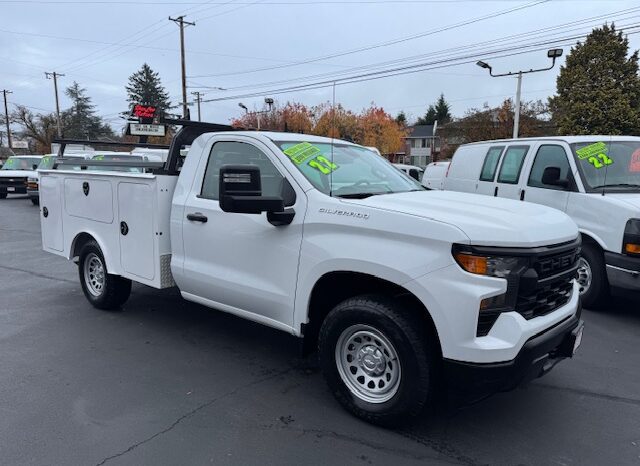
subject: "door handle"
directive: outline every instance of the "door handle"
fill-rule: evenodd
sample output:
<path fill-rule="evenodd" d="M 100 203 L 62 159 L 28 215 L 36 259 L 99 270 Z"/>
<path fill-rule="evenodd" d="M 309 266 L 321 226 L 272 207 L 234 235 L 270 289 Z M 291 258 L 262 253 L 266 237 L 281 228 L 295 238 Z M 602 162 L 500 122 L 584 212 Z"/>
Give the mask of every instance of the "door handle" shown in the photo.
<path fill-rule="evenodd" d="M 523 188 L 520 193 L 520 200 L 523 201 L 525 200 L 525 191 Z"/>
<path fill-rule="evenodd" d="M 186 216 L 188 220 L 196 222 L 206 223 L 209 219 L 204 215 L 201 213 L 197 212 L 195 213 L 191 213 Z"/>
<path fill-rule="evenodd" d="M 494 190 L 494 197 L 497 197 L 498 193 L 498 186 L 496 186 Z"/>

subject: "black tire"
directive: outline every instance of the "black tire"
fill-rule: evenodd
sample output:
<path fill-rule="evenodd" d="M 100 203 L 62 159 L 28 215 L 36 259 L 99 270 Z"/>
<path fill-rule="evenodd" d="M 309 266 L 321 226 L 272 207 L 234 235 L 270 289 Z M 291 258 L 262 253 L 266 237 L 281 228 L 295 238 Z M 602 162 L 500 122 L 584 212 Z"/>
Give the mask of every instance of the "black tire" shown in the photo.
<path fill-rule="evenodd" d="M 31 198 L 31 200 L 32 204 L 38 206 L 39 204 L 39 198 Z"/>
<path fill-rule="evenodd" d="M 131 281 L 120 276 L 109 274 L 106 268 L 104 257 L 96 241 L 92 240 L 86 243 L 81 249 L 79 257 L 79 273 L 80 283 L 86 298 L 94 307 L 104 310 L 114 310 L 118 309 L 125 303 L 129 296 L 131 291 Z M 91 280 L 91 275 L 85 280 L 86 271 L 88 267 L 87 262 L 93 260 L 102 267 L 101 279 L 96 281 L 100 283 L 99 290 L 86 282 Z"/>
<path fill-rule="evenodd" d="M 582 257 L 586 262 L 591 272 L 591 282 L 587 289 L 581 295 L 583 305 L 588 308 L 600 308 L 604 306 L 610 295 L 608 282 L 603 254 L 600 248 L 596 245 L 592 243 L 584 243 L 582 247 Z M 578 276 L 581 276 L 579 271 Z M 579 284 L 582 284 L 579 279 Z"/>
<path fill-rule="evenodd" d="M 374 295 L 363 295 L 348 299 L 339 304 L 328 314 L 321 327 L 319 338 L 319 359 L 322 370 L 330 389 L 338 401 L 349 411 L 365 421 L 386 426 L 397 425 L 420 413 L 433 396 L 432 377 L 435 373 L 435 352 L 422 323 L 413 309 L 402 308 L 389 297 Z M 344 345 L 344 334 L 349 335 L 361 326 L 374 329 L 390 342 L 396 353 L 400 371 L 399 382 L 393 386 L 398 388 L 385 396 L 392 395 L 390 399 L 371 402 L 357 394 L 358 389 L 350 388 L 344 378 L 349 378 L 343 365 L 344 377 L 340 374 L 339 363 L 336 359 L 337 347 L 351 348 L 351 344 Z M 394 359 L 387 360 L 383 358 L 382 364 L 387 372 L 387 364 Z M 361 345 L 357 355 L 366 349 L 366 344 Z M 363 382 L 359 382 L 360 388 L 366 390 Z M 361 363 L 359 371 L 364 370 Z M 356 385 L 356 381 L 352 379 L 351 383 Z M 370 389 L 376 389 L 375 383 Z M 384 372 L 382 378 L 388 375 Z M 349 367 L 350 372 L 355 368 Z"/>
<path fill-rule="evenodd" d="M 0 193 L 0 199 L 4 199 L 7 198 L 7 193 Z"/>

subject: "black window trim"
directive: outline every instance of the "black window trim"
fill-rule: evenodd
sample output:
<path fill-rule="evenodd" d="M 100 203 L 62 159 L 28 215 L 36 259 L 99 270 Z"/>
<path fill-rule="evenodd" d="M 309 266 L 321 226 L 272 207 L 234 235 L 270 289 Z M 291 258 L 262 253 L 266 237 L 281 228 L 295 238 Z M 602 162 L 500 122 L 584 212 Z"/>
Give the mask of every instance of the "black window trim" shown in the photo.
<path fill-rule="evenodd" d="M 210 159 L 216 144 L 223 143 L 230 143 L 247 144 L 253 147 L 261 152 L 273 166 L 275 170 L 279 173 L 282 178 L 288 181 L 287 177 L 283 175 L 281 171 L 265 151 L 248 141 L 244 141 L 232 140 L 221 139 L 214 142 L 210 150 L 207 158 L 201 183 L 199 191 L 196 197 L 202 199 L 218 202 L 219 204 L 219 199 L 214 199 L 210 197 L 206 196 L 202 194 L 209 164 Z"/>
<path fill-rule="evenodd" d="M 497 174 L 496 182 L 498 183 L 516 185 L 518 184 L 520 179 L 525 162 L 531 146 L 522 144 L 523 145 L 508 145 L 502 156 L 502 160 Z M 507 152 L 511 149 L 518 149 L 523 147 L 525 150 L 518 172 L 517 176 L 515 181 L 500 181 L 500 176 L 502 172 L 503 165 Z"/>
<path fill-rule="evenodd" d="M 567 162 L 569 168 L 568 173 L 568 179 L 571 179 L 572 175 L 572 169 L 569 157 L 567 153 L 566 149 L 562 144 L 552 143 L 540 144 L 537 149 L 531 165 L 531 169 L 527 181 L 527 187 L 539 189 L 546 189 L 558 191 L 558 190 L 563 191 L 564 189 L 560 187 L 556 187 L 536 186 L 531 184 L 531 178 L 534 167 L 538 156 L 540 151 L 543 147 L 559 147 L 564 151 Z"/>
<path fill-rule="evenodd" d="M 481 169 L 479 177 L 479 181 L 490 182 L 495 182 L 496 178 L 502 157 L 505 152 L 506 145 L 501 146 L 490 146 L 487 151 L 485 155 L 484 161 Z M 491 179 L 483 179 L 482 176 L 487 163 L 489 153 L 495 149 L 500 149 L 500 153 L 499 153 L 497 162 Z"/>

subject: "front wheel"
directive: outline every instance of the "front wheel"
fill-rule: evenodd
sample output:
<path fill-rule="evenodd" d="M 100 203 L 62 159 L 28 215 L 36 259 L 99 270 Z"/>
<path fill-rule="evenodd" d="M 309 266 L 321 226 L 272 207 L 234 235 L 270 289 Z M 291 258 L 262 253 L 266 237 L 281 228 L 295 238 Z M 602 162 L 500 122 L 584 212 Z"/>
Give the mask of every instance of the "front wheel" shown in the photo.
<path fill-rule="evenodd" d="M 32 204 L 38 206 L 39 204 L 39 198 L 36 198 L 35 197 L 31 198 L 31 200 Z"/>
<path fill-rule="evenodd" d="M 103 255 L 97 242 L 92 240 L 86 243 L 81 250 L 79 260 L 79 276 L 81 285 L 84 293 L 88 301 L 96 308 L 106 310 L 112 310 L 117 309 L 128 299 L 131 289 L 131 281 L 120 276 L 116 275 L 112 275 L 108 273 Z"/>
<path fill-rule="evenodd" d="M 588 308 L 593 308 L 602 307 L 609 296 L 609 284 L 607 279 L 604 258 L 601 250 L 595 245 L 588 243 L 582 245 L 582 254 L 578 261 L 578 269 L 576 279 L 578 283 L 583 305 Z"/>
<path fill-rule="evenodd" d="M 7 193 L 0 193 L 0 199 L 4 199 L 7 198 Z"/>
<path fill-rule="evenodd" d="M 326 381 L 337 400 L 349 411 L 368 422 L 385 425 L 395 425 L 419 414 L 431 395 L 430 384 L 434 358 L 420 319 L 409 309 L 400 308 L 394 301 L 383 296 L 364 295 L 346 300 L 333 309 L 322 324 L 319 341 L 319 352 L 320 362 Z"/>

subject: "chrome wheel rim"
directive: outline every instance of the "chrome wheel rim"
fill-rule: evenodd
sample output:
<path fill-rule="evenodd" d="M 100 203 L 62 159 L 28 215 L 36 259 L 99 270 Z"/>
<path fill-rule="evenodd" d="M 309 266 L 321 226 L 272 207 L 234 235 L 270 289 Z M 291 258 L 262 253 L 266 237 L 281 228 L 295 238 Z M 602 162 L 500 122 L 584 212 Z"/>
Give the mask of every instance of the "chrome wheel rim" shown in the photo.
<path fill-rule="evenodd" d="M 103 293 L 105 281 L 105 269 L 102 261 L 100 257 L 94 253 L 89 253 L 85 259 L 84 264 L 84 279 L 86 287 L 92 295 L 98 297 Z"/>
<path fill-rule="evenodd" d="M 591 268 L 589 264 L 584 258 L 580 257 L 578 261 L 578 268 L 576 274 L 576 280 L 579 286 L 579 291 L 581 295 L 582 295 L 588 291 L 591 285 L 592 281 L 592 272 Z"/>
<path fill-rule="evenodd" d="M 389 400 L 397 393 L 401 378 L 401 367 L 396 350 L 389 340 L 379 330 L 367 325 L 358 324 L 349 327 L 342 332 L 337 342 L 335 352 L 335 358 L 338 371 L 342 380 L 352 393 L 361 400 L 371 403 L 383 403 Z"/>

